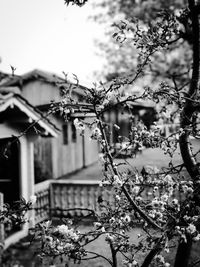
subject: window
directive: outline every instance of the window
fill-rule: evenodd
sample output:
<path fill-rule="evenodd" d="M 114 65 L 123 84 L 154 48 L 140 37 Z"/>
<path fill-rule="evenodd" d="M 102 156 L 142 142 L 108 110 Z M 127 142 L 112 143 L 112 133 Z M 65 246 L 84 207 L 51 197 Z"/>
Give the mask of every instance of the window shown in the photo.
<path fill-rule="evenodd" d="M 62 128 L 63 134 L 63 144 L 66 145 L 68 144 L 68 124 L 63 124 Z"/>
<path fill-rule="evenodd" d="M 77 136 L 76 132 L 76 128 L 73 122 L 72 123 L 71 127 L 72 125 L 71 130 L 72 128 L 72 142 L 76 142 Z"/>

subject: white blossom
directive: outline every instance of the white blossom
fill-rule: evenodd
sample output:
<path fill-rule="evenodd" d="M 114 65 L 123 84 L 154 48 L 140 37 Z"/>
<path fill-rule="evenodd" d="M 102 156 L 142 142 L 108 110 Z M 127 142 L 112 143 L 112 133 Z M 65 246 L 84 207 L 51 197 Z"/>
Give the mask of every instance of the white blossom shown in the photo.
<path fill-rule="evenodd" d="M 85 130 L 85 126 L 82 121 L 78 121 L 80 120 L 76 118 L 74 121 L 74 125 L 77 130 L 84 131 Z"/>
<path fill-rule="evenodd" d="M 95 140 L 99 140 L 100 139 L 102 135 L 100 129 L 97 127 L 95 127 L 92 132 L 91 138 Z"/>
<path fill-rule="evenodd" d="M 133 193 L 137 195 L 140 189 L 140 187 L 138 186 L 134 186 L 133 189 Z"/>
<path fill-rule="evenodd" d="M 31 195 L 30 197 L 30 201 L 32 204 L 32 205 L 36 203 L 37 199 L 36 195 Z"/>
<path fill-rule="evenodd" d="M 190 223 L 188 227 L 186 229 L 187 232 L 191 234 L 195 233 L 196 231 L 196 226 L 194 224 Z"/>
<path fill-rule="evenodd" d="M 122 186 L 123 185 L 123 181 L 117 176 L 119 175 L 114 175 L 113 180 L 113 185 L 120 186 Z"/>
<path fill-rule="evenodd" d="M 200 234 L 196 234 L 198 235 L 193 238 L 194 241 L 199 241 L 200 239 Z"/>
<path fill-rule="evenodd" d="M 99 228 L 103 225 L 102 224 L 98 222 L 94 222 L 94 226 L 95 228 Z"/>

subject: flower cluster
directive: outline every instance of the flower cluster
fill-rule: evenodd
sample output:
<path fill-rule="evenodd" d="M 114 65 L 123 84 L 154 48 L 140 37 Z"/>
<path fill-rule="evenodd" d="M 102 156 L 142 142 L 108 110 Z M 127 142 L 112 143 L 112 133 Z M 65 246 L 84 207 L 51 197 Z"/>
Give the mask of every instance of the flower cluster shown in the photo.
<path fill-rule="evenodd" d="M 43 257 L 53 255 L 57 256 L 62 255 L 66 255 L 71 258 L 76 259 L 74 260 L 79 259 L 84 255 L 85 255 L 84 249 L 81 249 L 81 238 L 82 236 L 79 231 L 78 231 L 71 227 L 71 222 L 69 225 L 65 224 L 60 225 L 56 227 L 52 225 L 50 221 L 48 221 L 41 224 L 37 225 L 36 230 L 34 233 L 34 238 L 40 242 L 41 244 L 40 256 Z"/>
<path fill-rule="evenodd" d="M 90 137 L 92 138 L 90 139 L 97 140 L 101 140 L 102 134 L 99 128 L 97 127 L 95 127 L 92 131 L 92 133 Z"/>
<path fill-rule="evenodd" d="M 74 118 L 74 125 L 76 128 L 76 129 L 81 131 L 82 133 L 85 129 L 85 125 L 82 120 L 81 122 L 80 120 L 76 118 L 75 120 Z"/>

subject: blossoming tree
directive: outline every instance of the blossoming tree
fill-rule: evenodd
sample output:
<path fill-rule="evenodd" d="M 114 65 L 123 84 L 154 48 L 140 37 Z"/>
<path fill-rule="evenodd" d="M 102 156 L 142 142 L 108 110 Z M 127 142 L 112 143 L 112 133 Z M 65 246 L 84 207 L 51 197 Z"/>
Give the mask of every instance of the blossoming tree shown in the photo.
<path fill-rule="evenodd" d="M 73 122 L 82 135 L 87 125 L 91 130 L 91 138 L 99 142 L 101 150 L 101 157 L 104 173 L 100 186 L 111 191 L 114 197 L 113 203 L 109 203 L 99 196 L 98 202 L 102 209 L 100 213 L 94 211 L 93 216 L 95 221 L 93 229 L 87 233 L 82 233 L 73 227 L 73 223 L 69 221 L 59 227 L 54 227 L 48 222 L 38 226 L 36 235 L 42 242 L 42 255 L 55 256 L 65 255 L 79 262 L 86 260 L 102 257 L 113 267 L 124 265 L 125 266 L 171 266 L 164 257 L 175 245 L 177 249 L 176 256 L 172 264 L 176 267 L 180 266 L 184 267 L 188 266 L 192 244 L 200 239 L 199 227 L 200 217 L 200 205 L 199 196 L 200 186 L 199 179 L 200 175 L 199 164 L 197 160 L 199 151 L 193 152 L 191 139 L 199 137 L 199 72 L 200 50 L 200 1 L 188 0 L 188 4 L 179 9 L 178 13 L 171 9 L 160 12 L 150 24 L 144 26 L 144 21 L 134 18 L 115 24 L 116 31 L 113 35 L 121 45 L 128 39 L 139 53 L 137 63 L 133 73 L 116 78 L 105 84 L 95 84 L 93 88 L 85 89 L 89 111 L 95 112 L 96 118 L 91 124 L 77 118 Z M 111 145 L 108 141 L 107 137 L 111 131 L 103 118 L 103 114 L 111 108 L 125 107 L 130 110 L 131 103 L 141 99 L 154 101 L 159 111 L 159 118 L 165 118 L 167 114 L 168 121 L 173 122 L 174 118 L 180 118 L 180 129 L 169 136 L 162 136 L 156 121 L 149 130 L 142 122 L 132 125 L 126 144 L 122 149 L 128 151 L 134 144 L 135 150 L 139 150 L 144 146 L 155 148 L 158 147 L 172 158 L 175 152 L 179 146 L 183 163 L 175 166 L 171 159 L 168 168 L 162 169 L 153 168 L 140 172 L 136 169 L 132 171 L 121 170 L 120 164 L 116 164 L 115 158 L 112 153 Z M 133 94 L 130 90 L 125 93 L 125 88 L 133 86 L 146 77 L 146 73 L 152 71 L 152 65 L 158 61 L 162 54 L 168 51 L 172 52 L 176 47 L 182 45 L 182 41 L 186 35 L 186 28 L 190 33 L 189 44 L 192 52 L 186 65 L 191 67 L 182 75 L 172 75 L 161 82 L 156 86 L 157 79 L 150 79 L 153 85 L 145 86 L 139 95 Z M 101 236 L 105 236 L 111 252 L 111 258 L 107 258 L 103 255 L 87 250 L 87 245 Z M 79 103 L 72 99 L 67 89 L 59 106 L 54 106 L 55 110 L 61 109 L 67 119 L 69 112 L 68 105 L 72 103 L 80 108 Z M 137 241 L 131 243 L 129 233 L 139 224 L 144 233 L 139 235 Z M 66 0 L 67 4 L 83 5 L 88 1 Z M 123 255 L 123 263 L 118 262 L 117 254 Z M 148 199 L 144 193 L 147 188 L 151 188 Z M 189 266 L 198 266 L 200 260 L 198 259 Z M 138 260 L 138 254 L 143 255 L 143 260 Z M 114 125 L 115 130 L 119 129 L 119 125 Z M 119 142 L 124 138 L 118 136 Z M 188 174 L 181 170 L 186 169 Z"/>
<path fill-rule="evenodd" d="M 136 18 L 115 23 L 116 31 L 113 35 L 121 45 L 128 39 L 138 52 L 138 57 L 134 72 L 114 79 L 107 83 L 94 84 L 93 88 L 84 89 L 88 104 L 88 112 L 93 112 L 96 117 L 91 123 L 76 118 L 73 125 L 83 134 L 86 126 L 91 129 L 91 139 L 99 141 L 101 152 L 100 156 L 104 173 L 100 186 L 105 190 L 109 190 L 113 197 L 112 204 L 100 196 L 97 201 L 101 208 L 101 212 L 92 211 L 94 226 L 88 233 L 83 233 L 73 226 L 73 220 L 66 220 L 64 224 L 56 227 L 49 222 L 44 223 L 37 226 L 33 236 L 41 242 L 41 256 L 57 257 L 65 255 L 77 262 L 94 259 L 101 257 L 111 266 L 139 266 L 144 267 L 151 266 L 168 267 L 171 263 L 175 267 L 180 266 L 184 267 L 188 266 L 192 244 L 200 240 L 199 224 L 200 220 L 200 184 L 199 180 L 200 174 L 198 159 L 199 150 L 194 152 L 192 148 L 192 137 L 196 139 L 199 135 L 199 72 L 200 50 L 200 1 L 188 0 L 188 4 L 176 14 L 173 9 L 166 10 L 158 14 L 150 24 L 144 26 L 144 21 Z M 168 167 L 163 169 L 154 168 L 144 169 L 140 173 L 135 167 L 132 171 L 120 168 L 121 164 L 117 163 L 113 154 L 111 145 L 108 141 L 107 137 L 113 129 L 119 131 L 119 126 L 115 124 L 111 130 L 102 116 L 112 108 L 125 108 L 130 111 L 130 121 L 132 117 L 131 110 L 131 104 L 139 100 L 150 100 L 154 102 L 159 112 L 159 119 L 167 119 L 170 123 L 176 118 L 180 118 L 180 128 L 169 136 L 163 136 L 156 122 L 148 129 L 141 121 L 136 124 L 132 123 L 131 129 L 122 150 L 129 151 L 134 145 L 134 154 L 144 146 L 162 149 L 164 153 L 169 155 L 170 159 Z M 189 44 L 192 52 L 187 61 L 188 70 L 181 75 L 172 75 L 161 82 L 155 76 L 152 67 L 166 51 L 172 52 L 178 46 L 182 45 L 182 41 L 186 28 L 190 30 Z M 52 104 L 52 110 L 56 112 L 60 109 L 67 120 L 73 109 L 68 108 L 72 104 L 81 110 L 80 104 L 72 98 L 67 87 L 61 102 L 57 105 Z M 111 258 L 109 258 L 94 251 L 89 251 L 86 246 L 103 235 L 110 249 Z M 150 84 L 144 87 L 138 95 L 131 92 L 127 87 L 134 87 L 138 82 L 147 77 L 147 73 L 150 78 Z M 183 163 L 175 166 L 172 161 L 174 153 L 179 146 Z M 140 225 L 141 233 L 134 242 L 130 240 L 130 232 Z M 178 248 L 173 262 L 169 263 L 164 257 L 174 248 Z M 67 5 L 71 3 L 81 6 L 85 4 L 87 0 L 66 0 Z M 200 259 L 198 259 L 189 266 L 198 266 Z M 118 254 L 122 255 L 123 261 L 119 263 Z M 119 142 L 124 140 L 122 136 L 117 135 Z M 152 70 L 152 76 L 149 74 Z M 148 189 L 148 198 L 146 193 Z"/>

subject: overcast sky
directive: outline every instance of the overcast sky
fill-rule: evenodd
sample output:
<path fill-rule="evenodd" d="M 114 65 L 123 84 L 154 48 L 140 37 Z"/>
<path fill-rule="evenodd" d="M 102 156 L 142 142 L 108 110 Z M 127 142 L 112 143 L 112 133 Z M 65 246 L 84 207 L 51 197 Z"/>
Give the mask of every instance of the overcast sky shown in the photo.
<path fill-rule="evenodd" d="M 91 20 L 86 19 L 93 11 L 91 5 L 87 3 L 83 8 L 72 6 L 68 7 L 64 5 L 64 0 L 0 0 L 0 56 L 2 60 L 0 67 L 0 71 L 10 72 L 10 64 L 17 68 L 16 74 L 21 74 L 36 68 L 54 72 L 61 75 L 62 71 L 77 74 L 82 82 L 85 83 L 92 80 L 92 76 L 93 70 L 100 70 L 102 63 L 102 59 L 95 55 L 96 49 L 94 45 L 94 38 L 102 38 L 104 32 L 101 26 Z"/>

